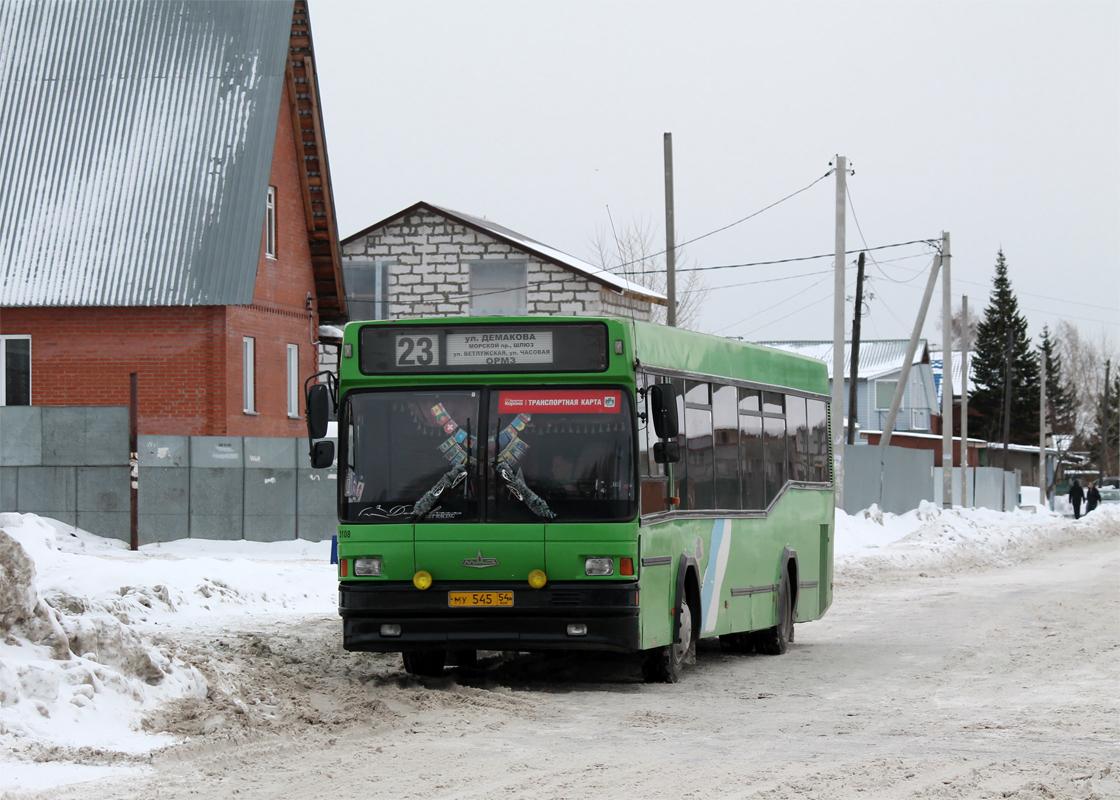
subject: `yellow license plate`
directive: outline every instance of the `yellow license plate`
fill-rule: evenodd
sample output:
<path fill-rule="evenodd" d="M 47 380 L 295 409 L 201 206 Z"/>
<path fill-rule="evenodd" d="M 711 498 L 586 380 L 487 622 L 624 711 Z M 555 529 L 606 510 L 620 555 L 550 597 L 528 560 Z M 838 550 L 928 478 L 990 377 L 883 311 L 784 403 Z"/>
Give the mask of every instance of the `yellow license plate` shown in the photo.
<path fill-rule="evenodd" d="M 512 607 L 514 603 L 514 592 L 448 592 L 448 599 L 449 607 Z"/>

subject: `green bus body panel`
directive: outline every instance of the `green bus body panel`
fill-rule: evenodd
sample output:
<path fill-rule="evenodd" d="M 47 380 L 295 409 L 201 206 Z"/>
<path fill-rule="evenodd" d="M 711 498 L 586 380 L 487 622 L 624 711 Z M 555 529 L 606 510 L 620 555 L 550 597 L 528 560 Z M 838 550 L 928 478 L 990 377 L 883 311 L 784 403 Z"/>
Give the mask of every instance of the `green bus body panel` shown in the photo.
<path fill-rule="evenodd" d="M 679 563 L 685 555 L 695 558 L 701 594 L 701 637 L 769 628 L 777 623 L 776 588 L 781 580 L 782 556 L 787 547 L 797 554 L 796 622 L 820 619 L 832 602 L 834 531 L 834 492 L 829 488 L 801 488 L 789 484 L 766 518 L 671 518 L 644 525 L 635 520 L 621 523 L 435 523 L 367 525 L 340 523 L 339 558 L 382 557 L 384 574 L 378 578 L 342 578 L 346 581 L 411 581 L 416 570 L 427 570 L 436 581 L 526 581 L 531 570 L 544 569 L 550 581 L 636 581 L 639 588 L 639 618 L 642 649 L 671 644 Z M 607 324 L 609 368 L 599 373 L 406 374 L 362 375 L 359 368 L 359 332 L 364 325 L 443 327 L 465 324 L 544 323 L 550 317 L 472 317 L 348 323 L 343 343 L 352 347 L 352 357 L 339 359 L 342 393 L 369 388 L 416 387 L 582 385 L 613 384 L 635 392 L 635 366 L 723 378 L 826 396 L 830 394 L 825 363 L 777 350 L 647 323 L 621 319 L 563 317 L 563 322 L 594 322 Z M 613 557 L 617 573 L 608 577 L 586 577 L 583 564 L 588 557 Z M 620 558 L 633 558 L 636 576 L 618 575 Z M 464 565 L 463 561 L 478 563 L 495 558 L 499 564 L 483 567 Z M 668 559 L 667 563 L 642 564 L 650 559 Z M 614 353 L 620 341 L 623 354 Z"/>

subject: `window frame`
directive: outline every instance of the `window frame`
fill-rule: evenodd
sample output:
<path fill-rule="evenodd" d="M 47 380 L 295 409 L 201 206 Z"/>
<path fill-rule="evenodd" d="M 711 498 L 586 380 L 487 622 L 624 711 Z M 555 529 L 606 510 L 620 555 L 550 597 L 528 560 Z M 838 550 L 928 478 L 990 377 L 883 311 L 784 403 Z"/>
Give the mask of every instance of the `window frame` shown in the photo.
<path fill-rule="evenodd" d="M 294 419 L 299 419 L 299 344 L 287 343 L 286 349 L 287 395 L 287 417 Z"/>
<path fill-rule="evenodd" d="M 243 413 L 250 415 L 257 415 L 255 399 L 255 337 L 242 336 L 242 356 L 243 362 L 242 366 L 243 380 Z"/>
<path fill-rule="evenodd" d="M 24 340 L 28 341 L 27 350 L 28 366 L 26 391 L 28 400 L 27 406 L 32 405 L 33 375 L 33 363 L 32 336 L 28 334 L 6 334 L 0 336 L 0 406 L 8 406 L 7 391 L 7 355 L 8 341 L 20 341 Z"/>
<path fill-rule="evenodd" d="M 267 190 L 266 203 L 265 234 L 265 257 L 275 260 L 277 256 L 277 220 L 276 209 L 277 187 L 270 185 Z"/>
<path fill-rule="evenodd" d="M 875 390 L 874 393 L 874 411 L 889 411 L 894 395 L 897 390 L 898 382 L 898 378 L 893 379 L 878 379 L 874 381 Z M 892 388 L 890 393 L 891 398 L 884 407 L 879 405 L 879 388 L 880 384 L 891 384 Z"/>
<path fill-rule="evenodd" d="M 467 286 L 468 304 L 468 315 L 473 317 L 482 316 L 524 316 L 528 314 L 528 259 L 515 258 L 513 259 L 477 259 L 465 262 L 468 267 L 468 282 Z M 520 295 L 516 298 L 520 305 L 512 308 L 476 308 L 476 280 L 475 271 L 477 267 L 498 267 L 517 268 L 521 269 L 522 285 L 511 288 L 497 289 L 489 287 L 479 287 L 479 297 L 484 297 L 517 292 Z"/>

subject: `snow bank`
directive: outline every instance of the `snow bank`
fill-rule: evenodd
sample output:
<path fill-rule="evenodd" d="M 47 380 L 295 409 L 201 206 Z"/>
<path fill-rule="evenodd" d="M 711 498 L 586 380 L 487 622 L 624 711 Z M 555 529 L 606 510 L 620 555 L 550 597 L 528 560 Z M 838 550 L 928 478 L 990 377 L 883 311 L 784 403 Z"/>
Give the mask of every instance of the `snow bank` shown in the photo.
<path fill-rule="evenodd" d="M 1077 540 L 1091 540 L 1120 536 L 1120 507 L 1102 507 L 1076 521 L 1040 506 L 1030 506 L 1006 513 L 980 508 L 943 509 L 924 500 L 917 510 L 898 515 L 884 512 L 876 506 L 853 515 L 836 510 L 836 575 L 855 580 L 900 570 L 978 567 L 1016 563 L 1037 552 Z"/>
<path fill-rule="evenodd" d="M 33 759 L 51 748 L 142 753 L 172 742 L 172 738 L 142 732 L 141 718 L 170 699 L 206 697 L 207 683 L 198 670 L 176 657 L 174 632 L 192 624 L 220 624 L 233 618 L 283 613 L 330 612 L 335 608 L 335 581 L 329 562 L 330 543 L 289 542 L 277 543 L 187 541 L 145 546 L 135 554 L 121 542 L 104 538 L 31 514 L 0 513 L 0 748 Z"/>

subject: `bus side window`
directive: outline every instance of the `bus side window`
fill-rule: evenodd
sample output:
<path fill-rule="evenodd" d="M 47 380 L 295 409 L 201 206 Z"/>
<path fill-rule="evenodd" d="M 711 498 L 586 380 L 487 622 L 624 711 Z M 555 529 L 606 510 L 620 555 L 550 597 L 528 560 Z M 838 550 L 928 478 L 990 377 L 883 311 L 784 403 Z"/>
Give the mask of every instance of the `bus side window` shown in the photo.
<path fill-rule="evenodd" d="M 816 482 L 829 482 L 830 478 L 829 462 L 828 421 L 827 423 L 828 406 L 824 401 L 814 400 L 807 400 L 807 424 L 809 432 L 808 456 L 809 460 L 809 480 Z"/>
<path fill-rule="evenodd" d="M 675 505 L 675 510 L 687 510 L 693 507 L 690 503 L 688 488 L 688 477 L 687 436 L 688 432 L 685 408 L 685 380 L 678 378 L 673 378 L 668 381 L 673 385 L 677 396 L 677 410 L 680 429 L 678 439 L 678 443 L 682 457 L 681 461 L 672 465 L 673 486 L 669 489 L 675 497 L 679 498 L 679 504 Z"/>
<path fill-rule="evenodd" d="M 793 481 L 808 481 L 808 433 L 806 421 L 806 399 L 794 396 L 786 396 L 787 451 L 789 462 L 789 479 Z"/>
<path fill-rule="evenodd" d="M 763 440 L 763 431 L 759 390 L 739 388 L 739 457 L 741 469 L 741 507 L 746 510 L 760 510 L 765 508 Z"/>
<path fill-rule="evenodd" d="M 715 507 L 721 509 L 740 509 L 739 438 L 737 388 L 733 386 L 716 386 L 712 387 L 714 438 Z"/>
<path fill-rule="evenodd" d="M 653 425 L 649 417 L 649 397 L 647 392 L 644 403 L 639 409 L 647 414 L 647 421 L 638 432 L 641 488 L 640 497 L 640 512 L 643 516 L 668 511 L 668 483 L 665 465 L 654 462 L 652 451 L 657 440 Z M 646 389 L 660 381 L 657 376 L 639 373 L 637 377 L 637 387 Z"/>
<path fill-rule="evenodd" d="M 765 480 L 766 491 L 765 502 L 767 507 L 779 495 L 787 479 L 788 457 L 786 453 L 786 425 L 784 415 L 784 405 L 785 397 L 782 393 L 762 391 L 764 418 L 763 422 L 764 440 Z"/>

